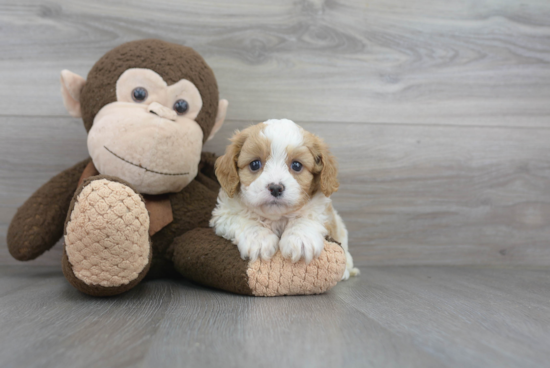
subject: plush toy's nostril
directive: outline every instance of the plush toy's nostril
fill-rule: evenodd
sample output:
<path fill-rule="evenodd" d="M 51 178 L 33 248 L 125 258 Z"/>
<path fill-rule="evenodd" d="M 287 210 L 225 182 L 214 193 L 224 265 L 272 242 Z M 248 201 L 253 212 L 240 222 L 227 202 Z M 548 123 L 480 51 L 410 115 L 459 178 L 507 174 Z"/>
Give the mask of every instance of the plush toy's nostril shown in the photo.
<path fill-rule="evenodd" d="M 177 116 L 176 112 L 156 102 L 152 102 L 147 108 L 147 111 L 162 118 L 168 119 L 174 121 L 176 120 Z"/>
<path fill-rule="evenodd" d="M 275 184 L 273 183 L 268 185 L 268 189 L 270 190 L 272 196 L 276 197 L 276 198 L 281 196 L 285 188 L 284 187 L 282 184 Z"/>

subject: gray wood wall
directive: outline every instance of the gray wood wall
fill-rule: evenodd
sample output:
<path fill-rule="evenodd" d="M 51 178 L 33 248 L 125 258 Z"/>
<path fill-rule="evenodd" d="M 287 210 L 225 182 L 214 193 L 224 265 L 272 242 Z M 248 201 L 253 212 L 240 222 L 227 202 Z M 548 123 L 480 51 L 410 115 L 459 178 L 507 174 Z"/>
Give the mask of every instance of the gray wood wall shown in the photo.
<path fill-rule="evenodd" d="M 386 264 L 439 264 L 550 265 L 550 3 L 546 0 L 502 1 L 478 0 L 446 2 L 422 0 L 332 1 L 245 0 L 74 1 L 1 0 L 0 13 L 0 264 L 14 264 L 5 247 L 5 233 L 16 208 L 48 178 L 86 157 L 86 135 L 80 120 L 68 117 L 60 98 L 59 71 L 66 68 L 85 76 L 95 61 L 110 49 L 126 41 L 144 38 L 160 38 L 194 47 L 204 56 L 217 75 L 222 97 L 231 101 L 227 124 L 206 148 L 220 154 L 233 130 L 270 118 L 290 118 L 326 138 L 340 162 L 341 189 L 332 199 L 350 229 L 351 251 L 359 265 Z M 59 245 L 33 264 L 59 264 Z"/>

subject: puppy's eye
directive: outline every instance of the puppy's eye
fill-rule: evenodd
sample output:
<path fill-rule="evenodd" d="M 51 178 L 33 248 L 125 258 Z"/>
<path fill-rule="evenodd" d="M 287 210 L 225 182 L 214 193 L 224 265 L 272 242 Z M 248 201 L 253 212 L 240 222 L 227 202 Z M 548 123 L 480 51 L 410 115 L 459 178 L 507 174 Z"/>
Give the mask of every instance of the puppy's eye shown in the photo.
<path fill-rule="evenodd" d="M 258 171 L 261 167 L 262 165 L 260 160 L 256 160 L 254 161 L 253 161 L 249 164 L 250 170 L 254 172 Z"/>
<path fill-rule="evenodd" d="M 296 172 L 300 172 L 302 170 L 303 166 L 300 162 L 296 161 L 293 161 L 291 165 L 291 169 Z"/>
<path fill-rule="evenodd" d="M 132 99 L 137 102 L 142 102 L 147 98 L 148 94 L 147 90 L 145 88 L 141 87 L 136 87 L 132 92 Z"/>
<path fill-rule="evenodd" d="M 177 113 L 178 115 L 182 115 L 186 113 L 188 111 L 189 107 L 189 105 L 187 101 L 182 99 L 175 101 L 173 108 Z"/>

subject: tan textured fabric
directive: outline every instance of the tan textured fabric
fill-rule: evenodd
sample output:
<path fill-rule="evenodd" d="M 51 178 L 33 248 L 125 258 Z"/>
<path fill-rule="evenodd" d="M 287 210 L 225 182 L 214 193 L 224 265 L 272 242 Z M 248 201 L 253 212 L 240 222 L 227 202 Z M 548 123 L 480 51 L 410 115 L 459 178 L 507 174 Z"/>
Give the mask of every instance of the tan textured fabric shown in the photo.
<path fill-rule="evenodd" d="M 286 295 L 319 294 L 325 292 L 334 286 L 340 281 L 346 268 L 346 259 L 345 252 L 339 245 L 325 241 L 325 248 L 317 259 L 315 259 L 308 265 L 302 260 L 294 264 L 283 258 L 280 252 L 277 252 L 270 261 L 257 260 L 256 262 L 250 264 L 247 273 L 249 280 L 249 285 L 254 296 L 275 296 Z"/>
<path fill-rule="evenodd" d="M 168 195 L 164 194 L 165 195 L 142 195 L 145 201 L 145 205 L 149 213 L 150 220 L 149 235 L 152 236 L 173 221 L 173 214 L 171 204 Z M 83 172 L 78 183 L 78 188 L 84 181 L 84 180 L 90 177 L 95 176 L 100 174 L 92 161 L 90 161 Z"/>
<path fill-rule="evenodd" d="M 149 226 L 149 216 L 144 204 L 139 195 L 126 185 L 104 179 L 100 179 L 91 182 L 83 188 L 77 198 L 66 228 L 65 242 L 67 255 L 75 276 L 89 285 L 99 285 L 107 287 L 125 285 L 137 278 L 140 273 L 148 263 L 150 250 L 148 230 Z"/>

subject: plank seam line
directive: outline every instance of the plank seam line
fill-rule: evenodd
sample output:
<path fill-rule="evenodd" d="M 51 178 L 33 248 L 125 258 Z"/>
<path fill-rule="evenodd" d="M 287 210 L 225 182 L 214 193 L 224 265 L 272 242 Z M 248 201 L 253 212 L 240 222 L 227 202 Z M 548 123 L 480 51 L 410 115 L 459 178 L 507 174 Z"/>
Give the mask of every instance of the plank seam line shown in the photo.
<path fill-rule="evenodd" d="M 349 122 L 321 121 L 295 120 L 296 123 L 301 124 L 321 124 L 326 125 L 330 124 L 335 125 L 353 125 L 388 126 L 417 127 L 451 128 L 462 128 L 466 129 L 471 128 L 509 129 L 528 130 L 550 130 L 550 124 L 548 127 L 540 126 L 526 126 L 504 125 L 488 125 L 484 124 L 470 125 L 447 124 L 411 123 L 387 122 Z M 60 119 L 77 120 L 79 119 L 63 115 L 26 115 L 0 114 L 0 118 L 22 118 L 51 119 L 56 118 Z M 243 127 L 261 122 L 261 120 L 230 119 L 226 119 L 226 122 L 242 122 L 244 123 Z"/>

